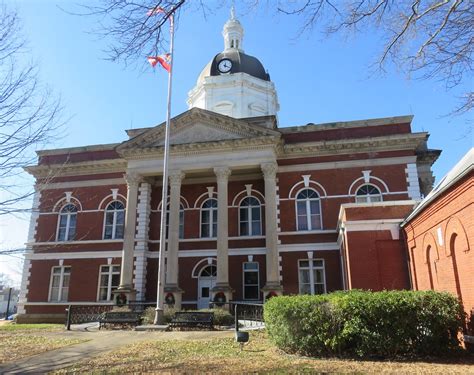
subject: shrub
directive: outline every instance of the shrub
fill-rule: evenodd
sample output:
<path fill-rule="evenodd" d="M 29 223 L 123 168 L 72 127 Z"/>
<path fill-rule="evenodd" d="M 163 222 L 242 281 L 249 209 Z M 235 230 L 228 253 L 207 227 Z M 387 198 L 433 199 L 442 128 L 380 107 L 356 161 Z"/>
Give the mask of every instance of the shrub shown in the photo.
<path fill-rule="evenodd" d="M 227 310 L 221 309 L 216 308 L 216 309 L 189 310 L 186 311 L 206 311 L 214 313 L 214 324 L 220 326 L 226 326 L 234 324 L 234 317 Z M 142 324 L 153 324 L 155 315 L 155 307 L 147 307 L 142 315 Z M 176 312 L 181 310 L 173 308 L 165 308 L 164 313 L 164 319 L 165 323 L 170 323 Z"/>
<path fill-rule="evenodd" d="M 454 296 L 445 292 L 423 291 L 394 291 L 372 292 L 355 290 L 348 292 L 338 292 L 326 295 L 312 296 L 287 296 L 271 298 L 265 305 L 264 313 L 265 320 L 270 339 L 281 349 L 288 352 L 314 356 L 327 355 L 392 358 L 399 356 L 421 356 L 446 354 L 460 348 L 458 335 L 462 330 L 465 316 L 462 307 Z"/>

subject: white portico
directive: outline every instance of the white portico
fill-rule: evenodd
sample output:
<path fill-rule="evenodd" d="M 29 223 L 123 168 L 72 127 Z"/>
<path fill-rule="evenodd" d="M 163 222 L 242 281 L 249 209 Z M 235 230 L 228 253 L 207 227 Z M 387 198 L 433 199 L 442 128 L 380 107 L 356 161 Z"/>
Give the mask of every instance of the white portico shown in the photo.
<path fill-rule="evenodd" d="M 229 179 L 234 173 L 240 176 L 257 175 L 265 183 L 265 199 L 266 277 L 267 283 L 262 290 L 266 293 L 271 292 L 280 293 L 278 250 L 276 180 L 277 165 L 276 160 L 281 134 L 277 131 L 269 128 L 268 117 L 259 120 L 264 126 L 245 120 L 236 119 L 200 109 L 195 108 L 172 120 L 171 126 L 170 171 L 169 175 L 170 191 L 168 204 L 160 207 L 168 207 L 169 211 L 165 294 L 172 293 L 176 306 L 180 308 L 183 290 L 179 283 L 179 231 L 180 193 L 183 182 L 189 183 L 202 177 L 213 180 L 217 183 L 217 205 L 218 227 L 216 238 L 216 261 L 217 271 L 215 283 L 210 291 L 211 301 L 218 295 L 224 295 L 227 301 L 232 299 L 232 289 L 229 279 L 229 251 L 228 220 L 229 204 L 228 189 Z M 129 201 L 134 205 L 127 205 L 127 219 L 124 242 L 123 257 L 123 269 L 121 290 L 127 291 L 132 283 L 132 276 L 128 270 L 133 268 L 133 245 L 136 240 L 134 230 L 129 228 L 136 214 L 138 187 L 137 183 L 142 179 L 153 179 L 162 175 L 162 163 L 164 124 L 144 131 L 128 141 L 119 146 L 117 150 L 122 157 L 127 160 L 127 175 L 135 178 L 129 178 Z M 130 291 L 130 299 L 134 291 Z"/>

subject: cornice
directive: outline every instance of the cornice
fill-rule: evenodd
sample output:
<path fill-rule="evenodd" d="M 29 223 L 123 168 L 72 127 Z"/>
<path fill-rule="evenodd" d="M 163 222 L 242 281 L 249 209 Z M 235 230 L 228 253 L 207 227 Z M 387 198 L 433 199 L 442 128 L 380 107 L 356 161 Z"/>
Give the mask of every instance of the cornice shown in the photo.
<path fill-rule="evenodd" d="M 426 133 L 418 133 L 416 134 L 410 134 L 394 135 L 378 137 L 373 137 L 354 139 L 346 139 L 331 141 L 325 141 L 302 143 L 288 144 L 284 144 L 281 156 L 292 157 L 298 157 L 312 155 L 330 155 L 339 153 L 354 152 L 394 151 L 397 150 L 415 150 L 422 145 L 426 138 Z"/>
<path fill-rule="evenodd" d="M 289 126 L 281 127 L 280 130 L 282 133 L 287 134 L 303 132 L 308 132 L 329 130 L 334 129 L 343 129 L 359 127 L 376 126 L 395 124 L 411 123 L 413 119 L 414 115 L 407 115 L 403 116 L 397 116 L 381 118 L 375 118 L 362 120 L 344 121 L 329 123 L 309 123 L 305 125 L 295 126 Z"/>
<path fill-rule="evenodd" d="M 261 137 L 219 141 L 211 142 L 195 143 L 174 145 L 170 146 L 170 155 L 177 156 L 189 156 L 206 153 L 216 153 L 228 151 L 235 151 L 258 150 L 262 148 L 262 146 L 269 146 L 277 150 L 280 146 L 280 135 L 276 136 L 267 136 Z M 164 152 L 164 147 L 158 146 L 159 147 L 136 148 L 127 149 L 122 151 L 121 155 L 128 160 L 133 160 L 148 159 L 152 157 L 161 157 Z"/>
<path fill-rule="evenodd" d="M 106 160 L 92 161 L 73 163 L 69 163 L 46 165 L 29 166 L 24 168 L 25 170 L 36 178 L 50 178 L 68 176 L 84 175 L 106 173 L 125 172 L 127 165 L 127 161 L 123 159 L 108 159 Z"/>

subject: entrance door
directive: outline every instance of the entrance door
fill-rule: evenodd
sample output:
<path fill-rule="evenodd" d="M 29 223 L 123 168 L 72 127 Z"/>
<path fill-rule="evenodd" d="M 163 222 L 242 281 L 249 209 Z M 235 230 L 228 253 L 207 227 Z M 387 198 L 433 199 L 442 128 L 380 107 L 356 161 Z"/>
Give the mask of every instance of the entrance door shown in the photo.
<path fill-rule="evenodd" d="M 197 305 L 198 309 L 202 309 L 209 308 L 209 303 L 211 300 L 211 289 L 215 286 L 216 278 L 216 267 L 213 265 L 209 265 L 202 270 L 199 277 L 198 282 L 198 298 Z"/>

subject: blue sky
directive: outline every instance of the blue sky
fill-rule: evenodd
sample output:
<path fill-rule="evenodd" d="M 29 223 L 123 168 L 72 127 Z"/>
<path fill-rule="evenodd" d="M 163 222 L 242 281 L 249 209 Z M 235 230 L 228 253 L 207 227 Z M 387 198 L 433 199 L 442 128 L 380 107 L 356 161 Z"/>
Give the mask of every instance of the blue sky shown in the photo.
<path fill-rule="evenodd" d="M 349 38 L 336 37 L 326 38 L 316 32 L 296 38 L 298 31 L 298 19 L 261 10 L 250 14 L 243 14 L 236 1 L 237 15 L 245 30 L 243 46 L 246 53 L 258 57 L 269 72 L 278 92 L 281 109 L 279 113 L 279 126 L 291 126 L 327 122 L 353 120 L 414 114 L 413 130 L 430 132 L 429 147 L 444 150 L 433 169 L 438 180 L 472 147 L 472 133 L 468 133 L 467 117 L 443 117 L 456 106 L 456 96 L 467 90 L 468 82 L 449 92 L 445 91 L 443 83 L 436 81 L 407 80 L 406 75 L 395 67 L 388 66 L 385 74 L 371 74 L 371 65 L 376 59 L 381 47 L 381 35 L 375 30 Z M 5 4 L 16 8 L 23 22 L 25 36 L 30 42 L 31 56 L 40 66 L 40 78 L 62 97 L 66 116 L 70 118 L 58 140 L 48 148 L 119 142 L 125 139 L 124 129 L 154 126 L 165 119 L 167 77 L 163 69 L 151 70 L 140 62 L 137 67 L 128 67 L 105 60 L 104 50 L 108 42 L 89 32 L 96 27 L 93 19 L 69 15 L 60 10 L 57 5 L 67 8 L 73 5 L 73 1 L 9 0 Z M 176 115 L 186 110 L 187 92 L 192 89 L 201 70 L 212 57 L 223 49 L 222 27 L 229 15 L 229 8 L 221 7 L 204 19 L 199 12 L 181 14 L 175 41 L 172 115 Z M 0 223 L 0 249 L 24 244 L 27 236 L 28 217 L 2 219 Z M 7 272 L 16 278 L 18 265 L 10 263 L 15 259 L 2 257 L 0 261 L 0 272 Z"/>

